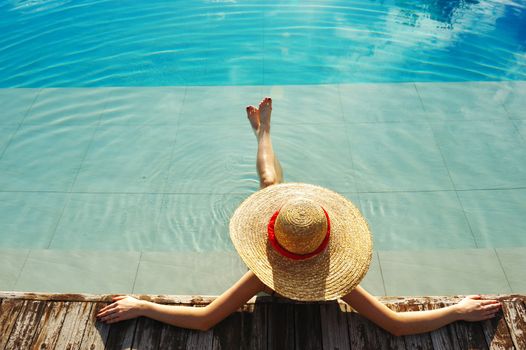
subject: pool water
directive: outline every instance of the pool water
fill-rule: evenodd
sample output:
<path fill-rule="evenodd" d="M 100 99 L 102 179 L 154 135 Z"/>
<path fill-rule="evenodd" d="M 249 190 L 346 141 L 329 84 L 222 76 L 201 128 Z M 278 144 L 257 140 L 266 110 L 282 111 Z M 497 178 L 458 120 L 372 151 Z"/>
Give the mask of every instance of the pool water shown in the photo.
<path fill-rule="evenodd" d="M 526 18 L 525 1 L 488 1 L 466 0 L 425 1 L 304 1 L 300 4 L 295 1 L 180 1 L 38 0 L 8 0 L 0 3 L 0 31 L 5 34 L 0 39 L 0 87 L 66 87 L 222 85 L 266 85 L 377 82 L 525 80 Z"/>
<path fill-rule="evenodd" d="M 259 187 L 255 169 L 256 143 L 243 108 L 269 94 L 274 102 L 272 135 L 275 150 L 283 165 L 286 181 L 315 183 L 342 193 L 359 207 L 371 225 L 375 247 L 373 264 L 363 285 L 376 295 L 402 295 L 525 292 L 526 238 L 522 217 L 526 214 L 526 65 L 526 2 L 445 1 L 441 2 L 277 2 L 164 2 L 62 1 L 6 1 L 0 8 L 0 63 L 0 290 L 114 293 L 218 294 L 246 271 L 228 238 L 228 219 L 240 202 Z"/>

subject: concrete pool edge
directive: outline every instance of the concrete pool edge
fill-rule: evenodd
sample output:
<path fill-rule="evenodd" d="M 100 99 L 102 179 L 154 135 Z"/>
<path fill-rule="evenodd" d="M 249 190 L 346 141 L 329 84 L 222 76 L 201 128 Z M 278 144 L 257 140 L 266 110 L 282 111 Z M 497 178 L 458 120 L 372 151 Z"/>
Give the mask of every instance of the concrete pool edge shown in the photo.
<path fill-rule="evenodd" d="M 38 250 L 12 250 L 0 249 L 0 290 L 45 292 L 139 294 L 220 294 L 241 277 L 247 270 L 235 252 L 125 252 Z M 521 278 L 526 256 L 526 246 L 521 248 L 457 249 L 424 250 L 416 251 L 375 251 L 370 269 L 361 285 L 374 295 L 433 295 L 526 293 L 526 288 Z"/>
<path fill-rule="evenodd" d="M 114 294 L 76 293 L 46 293 L 14 291 L 0 291 L 0 299 L 17 299 L 41 301 L 72 302 L 111 302 Z M 150 294 L 129 294 L 138 299 L 164 304 L 199 305 L 205 305 L 209 304 L 219 297 L 218 295 L 196 295 Z M 401 296 L 376 296 L 381 302 L 389 304 L 401 304 L 399 303 L 419 304 L 443 302 L 453 303 L 457 302 L 467 295 L 439 295 L 417 296 Z M 298 301 L 277 296 L 271 296 L 263 293 L 249 299 L 245 304 L 253 304 L 258 302 L 273 303 L 314 304 L 323 304 L 337 302 L 340 304 L 347 304 L 340 299 L 329 301 L 318 301 L 310 302 Z M 526 295 L 521 293 L 507 293 L 505 294 L 488 294 L 484 295 L 484 299 L 491 299 L 513 301 L 526 299 Z"/>

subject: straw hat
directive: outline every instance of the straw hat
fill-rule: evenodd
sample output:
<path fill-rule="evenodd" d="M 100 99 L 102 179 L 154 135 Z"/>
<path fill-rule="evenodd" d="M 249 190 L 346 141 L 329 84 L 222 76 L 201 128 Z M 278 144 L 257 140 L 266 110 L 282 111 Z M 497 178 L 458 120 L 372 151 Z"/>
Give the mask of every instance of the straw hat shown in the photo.
<path fill-rule="evenodd" d="M 270 186 L 251 195 L 237 208 L 230 221 L 230 235 L 236 250 L 251 271 L 266 285 L 287 298 L 304 301 L 331 300 L 344 296 L 359 284 L 369 267 L 372 255 L 372 239 L 367 223 L 359 211 L 349 200 L 330 190 L 313 185 L 298 183 L 289 183 Z"/>

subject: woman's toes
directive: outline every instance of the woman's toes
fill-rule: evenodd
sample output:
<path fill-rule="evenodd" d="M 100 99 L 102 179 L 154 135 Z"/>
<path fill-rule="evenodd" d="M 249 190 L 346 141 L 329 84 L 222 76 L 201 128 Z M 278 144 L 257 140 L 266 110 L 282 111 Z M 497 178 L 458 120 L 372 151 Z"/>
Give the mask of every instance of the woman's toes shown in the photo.
<path fill-rule="evenodd" d="M 251 106 L 246 107 L 247 112 L 247 116 L 254 131 L 255 133 L 259 128 L 260 121 L 259 114 L 259 110 L 255 107 L 251 105 Z"/>
<path fill-rule="evenodd" d="M 272 99 L 269 97 L 265 97 L 260 103 L 260 107 L 271 107 L 272 105 Z"/>

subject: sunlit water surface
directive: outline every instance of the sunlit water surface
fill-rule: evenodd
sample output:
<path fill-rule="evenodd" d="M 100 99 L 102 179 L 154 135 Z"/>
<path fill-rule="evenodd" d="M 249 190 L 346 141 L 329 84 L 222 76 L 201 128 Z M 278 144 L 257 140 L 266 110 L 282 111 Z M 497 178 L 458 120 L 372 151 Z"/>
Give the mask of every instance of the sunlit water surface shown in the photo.
<path fill-rule="evenodd" d="M 526 13 L 524 1 L 488 1 L 466 0 L 428 1 L 281 1 L 274 2 L 254 1 L 84 1 L 50 0 L 18 1 L 11 0 L 0 3 L 0 87 L 69 87 L 195 85 L 258 85 L 422 81 L 525 80 Z"/>
<path fill-rule="evenodd" d="M 475 276 L 473 269 L 489 270 L 507 259 L 501 249 L 526 247 L 523 219 L 526 190 L 526 53 L 526 1 L 170 1 L 4 1 L 0 2 L 0 244 L 2 262 L 0 289 L 95 292 L 218 293 L 244 271 L 228 238 L 228 220 L 241 201 L 259 188 L 255 164 L 257 145 L 243 110 L 268 94 L 274 99 L 272 138 L 287 180 L 323 185 L 345 195 L 361 209 L 373 230 L 376 256 L 386 259 L 382 277 L 375 261 L 368 282 L 374 293 L 466 293 L 467 289 L 397 290 L 389 281 L 399 281 L 402 287 L 418 285 L 388 274 L 390 266 L 426 266 L 434 262 L 406 261 L 407 256 L 393 257 L 394 252 L 445 249 L 475 249 L 475 253 L 422 253 L 422 260 L 437 254 L 437 261 L 470 258 L 465 276 Z M 475 291 L 510 292 L 501 280 L 481 279 L 490 283 Z M 459 278 L 455 286 L 478 286 L 479 281 Z M 525 266 L 513 259 L 509 266 Z M 425 280 L 408 275 L 409 281 Z M 48 274 L 58 269 L 56 279 Z M 79 270 L 87 277 L 78 280 Z"/>

